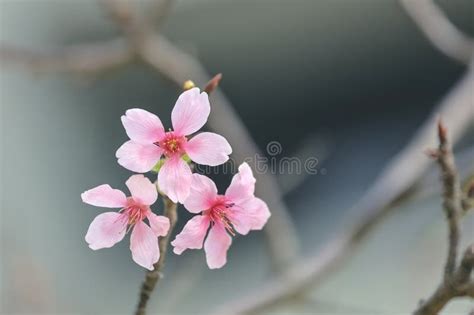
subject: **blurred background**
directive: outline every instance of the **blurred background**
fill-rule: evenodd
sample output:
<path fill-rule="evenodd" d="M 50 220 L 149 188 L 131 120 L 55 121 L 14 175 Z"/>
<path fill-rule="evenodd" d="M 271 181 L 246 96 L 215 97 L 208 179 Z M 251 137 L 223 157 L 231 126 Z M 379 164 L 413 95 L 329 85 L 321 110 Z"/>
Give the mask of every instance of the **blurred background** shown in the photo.
<path fill-rule="evenodd" d="M 387 165 L 407 146 L 435 108 L 468 71 L 468 67 L 437 50 L 409 17 L 397 1 L 357 0 L 253 0 L 197 0 L 173 2 L 159 30 L 171 43 L 200 61 L 210 74 L 224 73 L 220 86 L 262 152 L 270 141 L 279 141 L 283 151 L 275 158 L 311 156 L 319 160 L 317 174 L 275 175 L 300 244 L 298 262 L 316 253 L 339 228 L 349 212 L 372 186 Z M 132 314 L 145 272 L 131 260 L 128 238 L 110 249 L 91 251 L 83 238 L 92 219 L 103 210 L 81 203 L 80 193 L 103 182 L 126 191 L 124 183 L 131 173 L 116 164 L 115 151 L 127 138 L 119 118 L 128 108 L 141 107 L 157 114 L 166 126 L 170 126 L 170 112 L 181 89 L 155 70 L 139 62 L 105 72 L 90 74 L 34 71 L 15 62 L 2 62 L 0 73 L 1 129 L 1 314 Z M 355 253 L 302 297 L 264 310 L 269 314 L 402 314 L 412 312 L 420 299 L 428 297 L 440 281 L 445 257 L 447 228 L 442 210 L 437 168 L 431 162 L 415 185 L 406 186 L 412 194 L 396 202 L 361 241 Z M 179 257 L 169 251 L 164 275 L 150 301 L 150 314 L 207 314 L 225 303 L 255 290 L 275 275 L 263 232 L 259 231 L 235 238 L 224 269 L 207 270 L 203 251 L 188 251 Z M 42 53 L 71 45 L 105 41 L 120 35 L 120 30 L 96 1 L 0 0 L 0 43 Z M 470 0 L 436 1 L 452 22 L 465 33 L 474 36 L 474 2 Z M 474 125 L 471 120 L 460 131 L 455 151 L 463 179 L 474 173 Z M 472 301 L 460 299 L 449 304 L 444 314 L 467 314 L 474 306 Z M 462 249 L 474 238 L 474 218 L 470 215 L 465 217 Z M 415 154 L 420 160 L 432 142 L 426 141 Z M 178 233 L 189 215 L 180 207 Z M 222 192 L 229 182 L 230 176 L 217 176 Z M 402 179 L 412 170 L 402 167 L 396 171 Z M 471 97 L 470 110 L 459 116 L 474 116 L 474 104 Z M 151 0 L 138 3 L 144 13 Z M 447 128 L 454 128 L 458 121 L 450 120 Z M 157 202 L 154 211 L 162 212 L 162 206 Z"/>

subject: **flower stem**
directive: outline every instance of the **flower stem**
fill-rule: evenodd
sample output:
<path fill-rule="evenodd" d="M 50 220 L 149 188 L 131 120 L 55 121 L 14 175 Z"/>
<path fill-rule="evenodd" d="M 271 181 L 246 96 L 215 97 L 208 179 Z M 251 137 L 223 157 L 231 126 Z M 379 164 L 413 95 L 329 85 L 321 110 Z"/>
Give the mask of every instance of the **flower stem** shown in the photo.
<path fill-rule="evenodd" d="M 167 251 L 170 237 L 177 221 L 177 204 L 171 201 L 167 196 L 163 196 L 164 210 L 164 215 L 169 218 L 170 222 L 170 227 L 167 235 L 159 239 L 160 257 L 157 263 L 154 264 L 154 270 L 146 273 L 145 279 L 141 287 L 139 297 L 139 301 L 134 315 L 145 315 L 146 311 L 147 303 L 157 283 L 162 276 L 161 271 L 164 266 Z"/>

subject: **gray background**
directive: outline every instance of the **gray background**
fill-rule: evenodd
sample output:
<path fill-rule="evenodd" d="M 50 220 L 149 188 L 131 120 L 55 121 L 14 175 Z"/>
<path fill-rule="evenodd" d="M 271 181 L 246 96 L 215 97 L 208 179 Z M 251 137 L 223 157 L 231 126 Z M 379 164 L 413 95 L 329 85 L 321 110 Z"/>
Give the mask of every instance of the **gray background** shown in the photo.
<path fill-rule="evenodd" d="M 262 149 L 271 141 L 280 141 L 284 156 L 292 156 L 306 139 L 317 139 L 310 148 L 312 155 L 321 158 L 328 174 L 311 176 L 285 197 L 302 240 L 303 254 L 308 255 L 316 250 L 339 222 L 345 211 L 361 196 L 390 157 L 400 150 L 437 102 L 466 70 L 434 49 L 394 1 L 359 0 L 319 1 L 306 0 L 212 1 L 177 1 L 164 26 L 163 33 L 185 50 L 197 56 L 211 73 L 223 72 L 222 90 L 227 94 Z M 127 108 L 139 107 L 156 112 L 169 127 L 170 111 L 179 92 L 177 88 L 146 67 L 138 65 L 97 77 L 75 77 L 68 75 L 35 75 L 12 67 L 2 68 L 0 73 L 1 113 L 1 281 L 2 313 L 129 314 L 133 310 L 144 271 L 131 260 L 127 239 L 111 249 L 94 252 L 87 247 L 84 236 L 90 221 L 103 210 L 81 204 L 80 192 L 105 182 L 122 190 L 130 173 L 116 164 L 115 151 L 127 138 L 119 119 Z M 416 197 L 393 211 L 366 240 L 358 253 L 335 274 L 315 290 L 305 302 L 286 305 L 272 312 L 280 314 L 407 313 L 434 289 L 440 276 L 445 249 L 446 229 L 437 193 Z M 240 295 L 256 287 L 269 276 L 268 262 L 261 232 L 252 232 L 249 237 L 235 238 L 226 267 L 217 271 L 206 270 L 203 252 L 189 252 L 179 257 L 170 253 L 163 280 L 151 301 L 151 311 L 162 314 L 205 313 L 229 298 Z M 40 51 L 86 41 L 106 39 L 116 34 L 117 30 L 94 1 L 2 0 L 0 4 L 0 41 Z M 469 34 L 474 35 L 473 2 L 468 0 L 438 1 L 453 22 Z M 451 314 L 466 314 L 473 303 L 457 300 L 445 312 Z M 474 239 L 473 219 L 471 215 L 465 222 L 465 240 Z M 474 137 L 471 131 L 456 150 L 474 146 Z M 229 178 L 219 179 L 221 190 L 228 184 Z M 181 226 L 188 215 L 180 208 Z M 176 299 L 179 289 L 185 296 Z"/>

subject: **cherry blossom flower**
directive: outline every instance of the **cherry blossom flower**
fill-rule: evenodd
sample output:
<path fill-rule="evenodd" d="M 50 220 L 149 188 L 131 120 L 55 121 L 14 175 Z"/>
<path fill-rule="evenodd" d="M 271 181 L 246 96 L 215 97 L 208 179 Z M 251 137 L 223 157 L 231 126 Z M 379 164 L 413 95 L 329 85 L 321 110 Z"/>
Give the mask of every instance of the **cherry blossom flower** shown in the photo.
<path fill-rule="evenodd" d="M 228 250 L 232 241 L 231 237 L 237 233 L 245 235 L 251 230 L 261 230 L 271 215 L 265 202 L 254 196 L 255 180 L 251 169 L 247 163 L 243 163 L 239 168 L 239 172 L 234 176 L 230 185 L 224 195 L 218 195 L 217 189 L 213 181 L 205 176 L 194 173 L 190 193 L 183 206 L 192 213 L 201 213 L 187 222 L 182 231 L 171 244 L 175 247 L 173 252 L 179 255 L 187 249 L 201 249 L 204 242 L 207 263 L 210 269 L 220 268 L 226 263 Z"/>
<path fill-rule="evenodd" d="M 126 184 L 131 193 L 132 197 L 127 197 L 121 190 L 113 189 L 108 185 L 104 184 L 84 192 L 81 196 L 83 201 L 88 204 L 100 207 L 113 208 L 120 208 L 119 212 L 106 212 L 99 215 L 94 219 L 90 225 L 85 238 L 91 249 L 95 250 L 111 247 L 123 239 L 128 229 L 133 229 L 130 239 L 130 248 L 133 260 L 139 265 L 153 271 L 153 264 L 157 262 L 160 256 L 157 237 L 167 235 L 170 225 L 169 218 L 162 216 L 158 216 L 151 211 L 150 206 L 155 203 L 158 197 L 156 187 L 152 184 L 148 178 L 140 174 L 131 176 L 126 182 Z M 144 223 L 145 217 L 148 221 L 150 226 Z"/>
<path fill-rule="evenodd" d="M 155 115 L 142 109 L 133 109 L 127 110 L 126 115 L 122 116 L 122 122 L 130 139 L 120 147 L 116 153 L 119 164 L 128 169 L 135 172 L 143 173 L 151 170 L 164 155 L 165 163 L 161 166 L 158 176 L 158 186 L 173 202 L 184 202 L 189 193 L 192 177 L 192 173 L 188 163 L 182 158 L 186 155 L 194 162 L 205 165 L 216 166 L 226 162 L 232 151 L 231 147 L 225 138 L 217 134 L 209 132 L 201 132 L 188 140 L 188 136 L 198 131 L 206 122 L 210 113 L 210 106 L 207 92 L 202 92 L 197 88 L 193 88 L 180 95 L 172 111 L 171 117 L 173 129 L 166 132 L 160 119 Z"/>

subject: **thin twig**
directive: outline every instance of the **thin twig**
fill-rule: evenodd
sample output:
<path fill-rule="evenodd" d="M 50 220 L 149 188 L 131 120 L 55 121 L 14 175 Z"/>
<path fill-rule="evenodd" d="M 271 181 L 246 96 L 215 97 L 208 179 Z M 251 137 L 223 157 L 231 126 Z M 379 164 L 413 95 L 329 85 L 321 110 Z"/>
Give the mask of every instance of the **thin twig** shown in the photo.
<path fill-rule="evenodd" d="M 454 26 L 449 20 L 442 10 L 431 0 L 400 0 L 402 7 L 406 10 L 408 15 L 412 18 L 419 28 L 435 47 L 436 47 L 447 56 L 464 64 L 469 64 L 474 52 L 474 40 Z"/>
<path fill-rule="evenodd" d="M 462 184 L 463 212 L 464 210 L 463 216 L 468 211 L 473 201 L 473 196 L 469 198 L 469 189 L 472 184 L 474 189 L 474 145 L 460 149 L 456 153 L 456 164 L 458 169 L 458 173 L 463 176 L 460 179 Z M 439 167 L 436 163 L 422 177 L 416 187 L 416 196 L 419 198 L 423 198 L 430 195 L 439 194 L 439 192 L 442 188 L 442 184 L 439 180 Z"/>
<path fill-rule="evenodd" d="M 461 262 L 461 264 L 455 271 L 450 279 L 444 280 L 438 288 L 426 301 L 422 301 L 421 304 L 414 313 L 414 315 L 434 315 L 439 313 L 450 300 L 457 297 L 466 297 L 474 298 L 474 282 L 469 282 L 471 273 L 474 266 L 474 245 L 471 245 L 466 251 Z"/>
<path fill-rule="evenodd" d="M 474 174 L 470 174 L 472 175 L 465 181 L 462 191 L 463 195 L 462 206 L 464 213 L 462 214 L 466 214 L 469 210 L 474 208 Z"/>
<path fill-rule="evenodd" d="M 454 143 L 458 140 L 474 119 L 472 88 L 474 82 L 473 47 L 470 39 L 462 43 L 467 38 L 452 25 L 442 12 L 429 0 L 412 1 L 408 0 L 400 0 L 410 15 L 434 45 L 449 56 L 470 65 L 468 72 L 455 86 L 440 103 L 427 120 L 419 129 L 408 145 L 391 160 L 362 199 L 351 209 L 349 217 L 349 229 L 343 224 L 343 229 L 332 238 L 320 252 L 291 268 L 281 276 L 269 282 L 260 288 L 242 297 L 223 305 L 216 310 L 215 314 L 253 314 L 303 291 L 318 282 L 330 270 L 334 270 L 334 263 L 342 260 L 354 250 L 354 246 L 370 229 L 386 211 L 388 205 L 411 188 L 422 174 L 429 166 L 429 161 L 420 155 L 420 149 L 434 143 L 432 131 L 437 119 L 440 114 L 451 127 L 450 133 Z M 446 44 L 447 36 L 461 42 L 461 54 L 452 51 Z M 430 6 L 427 16 L 420 9 L 419 3 Z M 431 29 L 439 29 L 442 36 L 437 36 Z M 440 23 L 441 29 L 429 27 Z"/>
<path fill-rule="evenodd" d="M 441 171 L 441 179 L 443 186 L 443 206 L 447 219 L 449 230 L 449 243 L 444 275 L 442 282 L 431 297 L 421 303 L 419 307 L 414 313 L 416 315 L 432 315 L 437 314 L 453 297 L 466 296 L 470 293 L 468 284 L 472 270 L 474 266 L 474 245 L 472 245 L 466 250 L 459 266 L 457 266 L 457 253 L 459 244 L 460 234 L 459 219 L 462 211 L 461 196 L 461 187 L 450 142 L 448 140 L 447 130 L 441 119 L 438 124 L 438 130 L 439 146 L 437 150 L 431 151 L 428 153 L 437 160 Z"/>
<path fill-rule="evenodd" d="M 310 288 L 324 279 L 334 270 L 338 268 L 340 264 L 352 251 L 351 240 L 347 234 L 340 237 L 331 239 L 317 254 L 312 257 L 306 258 L 291 266 L 283 273 L 274 277 L 261 286 L 248 292 L 243 296 L 218 306 L 211 314 L 220 315 L 224 314 L 231 315 L 255 314 L 263 311 L 270 307 L 288 300 L 305 292 Z"/>
<path fill-rule="evenodd" d="M 454 271 L 456 266 L 457 252 L 460 235 L 459 220 L 462 209 L 461 196 L 461 188 L 457 170 L 455 164 L 451 146 L 447 138 L 447 131 L 441 120 L 438 122 L 439 147 L 437 151 L 431 153 L 437 160 L 441 170 L 441 177 L 443 184 L 443 207 L 448 221 L 449 231 L 449 244 L 447 260 L 445 268 L 445 279 L 448 279 Z"/>
<path fill-rule="evenodd" d="M 173 203 L 167 196 L 163 196 L 164 210 L 164 214 L 170 221 L 170 227 L 167 235 L 159 239 L 160 258 L 159 258 L 158 262 L 154 264 L 154 271 L 147 271 L 145 279 L 140 289 L 139 300 L 135 313 L 137 315 L 145 315 L 147 303 L 157 283 L 162 276 L 161 272 L 164 266 L 166 256 L 170 238 L 176 224 L 178 218 L 177 213 L 177 204 Z"/>
<path fill-rule="evenodd" d="M 468 72 L 454 87 L 433 111 L 430 116 L 417 131 L 408 145 L 399 152 L 387 165 L 366 193 L 349 212 L 341 227 L 325 245 L 323 249 L 289 268 L 281 275 L 258 288 L 217 308 L 214 314 L 252 314 L 306 291 L 317 284 L 331 271 L 336 270 L 338 265 L 354 251 L 355 246 L 390 209 L 389 205 L 415 185 L 421 176 L 430 166 L 430 160 L 421 154 L 420 148 L 435 145 L 436 139 L 432 131 L 436 125 L 437 119 L 441 115 L 446 123 L 452 126 L 450 133 L 453 144 L 459 139 L 474 119 L 472 88 L 474 84 L 474 72 L 471 68 Z"/>
<path fill-rule="evenodd" d="M 0 47 L 0 64 L 3 66 L 21 66 L 35 73 L 43 73 L 64 72 L 83 75 L 100 73 L 129 64 L 132 58 L 132 51 L 123 39 L 115 39 L 96 43 L 76 45 L 43 53 L 33 52 L 27 49 L 13 47 L 2 44 Z"/>

